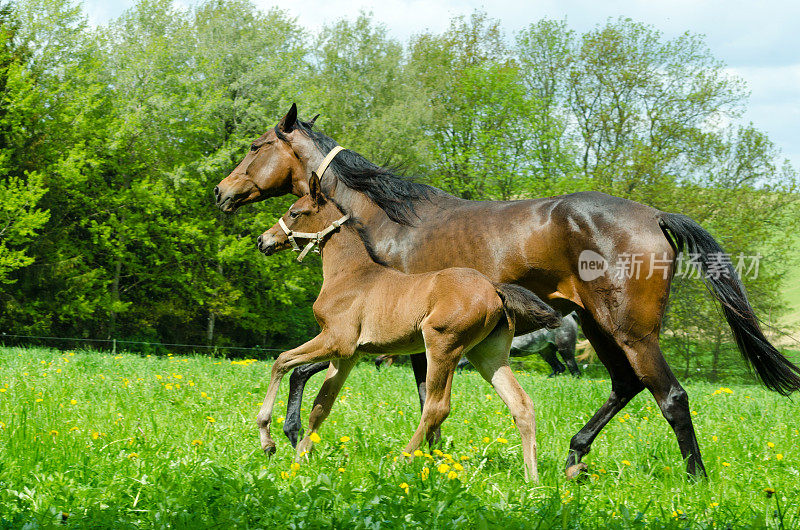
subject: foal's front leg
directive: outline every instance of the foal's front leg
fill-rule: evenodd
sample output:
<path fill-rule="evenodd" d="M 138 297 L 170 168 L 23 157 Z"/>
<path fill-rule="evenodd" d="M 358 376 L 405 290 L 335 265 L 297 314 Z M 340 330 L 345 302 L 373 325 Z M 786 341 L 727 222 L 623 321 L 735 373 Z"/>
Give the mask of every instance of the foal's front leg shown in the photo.
<path fill-rule="evenodd" d="M 321 425 L 328 416 L 342 387 L 352 368 L 358 359 L 355 356 L 337 360 L 331 363 L 326 374 L 326 378 L 316 398 L 311 412 L 309 416 L 309 432 L 300 442 L 297 447 L 297 459 L 301 457 L 312 448 L 311 434 L 318 432 Z"/>
<path fill-rule="evenodd" d="M 298 347 L 280 354 L 273 365 L 268 389 L 261 408 L 257 416 L 261 446 L 263 451 L 269 456 L 275 452 L 275 443 L 271 436 L 270 429 L 274 405 L 282 378 L 290 370 L 299 365 L 325 359 L 331 356 L 330 338 L 324 332 Z"/>

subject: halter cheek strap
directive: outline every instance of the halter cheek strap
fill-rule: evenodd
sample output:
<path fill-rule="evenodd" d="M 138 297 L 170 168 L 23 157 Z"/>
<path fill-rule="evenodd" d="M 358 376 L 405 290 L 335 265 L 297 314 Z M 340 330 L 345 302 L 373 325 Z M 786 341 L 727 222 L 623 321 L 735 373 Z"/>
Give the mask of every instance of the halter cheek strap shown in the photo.
<path fill-rule="evenodd" d="M 294 232 L 287 227 L 282 217 L 279 219 L 278 223 L 285 233 L 292 246 L 294 251 L 301 252 L 296 260 L 300 263 L 313 248 L 315 252 L 319 253 L 319 247 L 327 235 L 336 230 L 346 221 L 350 218 L 349 213 L 332 222 L 328 227 L 317 233 Z M 296 237 L 304 239 L 309 239 L 309 241 L 302 250 L 295 239 Z"/>

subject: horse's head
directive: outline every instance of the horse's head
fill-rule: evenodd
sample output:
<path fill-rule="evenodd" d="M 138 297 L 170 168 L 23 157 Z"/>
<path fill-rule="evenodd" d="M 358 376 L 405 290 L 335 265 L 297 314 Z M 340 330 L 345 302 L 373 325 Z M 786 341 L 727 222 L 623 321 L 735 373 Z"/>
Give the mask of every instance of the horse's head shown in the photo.
<path fill-rule="evenodd" d="M 312 172 L 309 182 L 309 193 L 296 201 L 275 225 L 258 237 L 257 244 L 260 251 L 268 255 L 293 247 L 298 250 L 300 245 L 305 245 L 316 236 L 318 240 L 322 240 L 329 233 L 338 227 L 343 220 L 341 211 L 333 202 L 328 200 L 320 190 L 320 181 L 316 173 Z"/>
<path fill-rule="evenodd" d="M 273 197 L 291 193 L 301 197 L 308 192 L 308 158 L 315 150 L 310 137 L 297 129 L 303 128 L 310 129 L 316 117 L 308 122 L 299 122 L 297 118 L 297 108 L 294 103 L 287 113 L 274 128 L 268 131 L 253 142 L 249 151 L 233 171 L 214 188 L 216 204 L 223 212 L 231 213 L 243 205 Z"/>

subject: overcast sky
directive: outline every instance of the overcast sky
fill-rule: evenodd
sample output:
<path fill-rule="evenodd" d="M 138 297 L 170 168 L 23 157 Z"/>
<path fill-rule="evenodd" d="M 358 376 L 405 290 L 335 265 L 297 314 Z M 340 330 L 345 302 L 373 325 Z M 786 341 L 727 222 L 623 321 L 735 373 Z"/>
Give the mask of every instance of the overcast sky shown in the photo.
<path fill-rule="evenodd" d="M 705 35 L 712 53 L 727 64 L 731 71 L 745 79 L 752 92 L 744 122 L 752 121 L 758 129 L 765 130 L 796 168 L 800 168 L 800 12 L 800 2 L 788 0 L 759 1 L 721 0 L 546 0 L 494 0 L 490 2 L 442 0 L 386 0 L 369 2 L 362 0 L 297 0 L 290 2 L 275 2 L 268 0 L 252 0 L 259 8 L 280 7 L 298 19 L 300 24 L 313 31 L 338 18 L 356 18 L 360 10 L 372 12 L 376 20 L 386 25 L 393 36 L 403 41 L 413 34 L 428 30 L 439 32 L 446 29 L 452 17 L 479 9 L 500 20 L 507 34 L 511 34 L 542 18 L 566 19 L 572 28 L 582 32 L 602 23 L 609 17 L 625 16 L 653 25 L 669 37 L 688 31 Z M 103 24 L 134 4 L 133 0 L 106 1 L 84 0 L 91 24 Z M 187 6 L 195 3 L 189 0 L 177 0 L 177 4 Z"/>

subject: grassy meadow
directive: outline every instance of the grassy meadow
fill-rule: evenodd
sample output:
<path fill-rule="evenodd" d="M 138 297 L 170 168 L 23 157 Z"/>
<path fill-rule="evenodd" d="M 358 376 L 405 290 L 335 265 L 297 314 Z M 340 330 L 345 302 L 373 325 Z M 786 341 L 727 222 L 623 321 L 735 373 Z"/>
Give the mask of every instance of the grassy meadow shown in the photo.
<path fill-rule="evenodd" d="M 276 424 L 277 454 L 269 461 L 260 450 L 254 419 L 265 390 L 270 362 L 199 357 L 143 357 L 138 355 L 0 347 L 0 528 L 38 527 L 191 528 L 214 526 L 265 528 L 465 528 L 636 527 L 691 528 L 800 528 L 800 403 L 754 386 L 687 384 L 698 436 L 709 475 L 707 482 L 686 479 L 675 437 L 648 394 L 637 397 L 601 434 L 587 458 L 589 476 L 581 482 L 567 481 L 562 472 L 569 440 L 609 395 L 609 380 L 518 374 L 536 403 L 541 485 L 524 483 L 518 433 L 502 402 L 474 371 L 455 376 L 452 413 L 444 425 L 441 450 L 409 461 L 400 453 L 420 418 L 410 369 L 400 366 L 377 371 L 363 362 L 354 371 L 321 432 L 321 441 L 309 460 L 293 466 L 293 451 Z M 309 404 L 322 380 L 320 376 L 310 382 L 306 395 Z M 282 420 L 283 400 L 276 414 Z"/>

